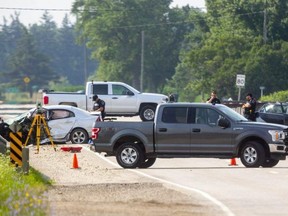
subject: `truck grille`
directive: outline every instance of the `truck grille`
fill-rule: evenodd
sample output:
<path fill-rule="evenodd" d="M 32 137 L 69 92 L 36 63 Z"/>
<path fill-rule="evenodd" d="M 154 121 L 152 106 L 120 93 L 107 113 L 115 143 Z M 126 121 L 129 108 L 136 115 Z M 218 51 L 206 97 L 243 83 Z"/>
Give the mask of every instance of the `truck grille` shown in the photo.
<path fill-rule="evenodd" d="M 283 130 L 285 134 L 285 137 L 284 142 L 285 146 L 288 146 L 288 128 L 287 128 Z"/>

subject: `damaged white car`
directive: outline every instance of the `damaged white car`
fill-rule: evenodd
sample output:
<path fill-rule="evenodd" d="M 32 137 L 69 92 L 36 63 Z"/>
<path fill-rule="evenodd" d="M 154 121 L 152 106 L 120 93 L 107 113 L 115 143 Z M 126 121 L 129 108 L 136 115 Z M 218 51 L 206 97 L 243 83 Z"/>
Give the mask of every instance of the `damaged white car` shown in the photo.
<path fill-rule="evenodd" d="M 38 107 L 36 107 L 30 110 L 29 111 L 9 120 L 5 121 L 13 132 L 22 132 L 22 137 L 26 140 L 31 129 L 35 115 L 40 112 L 44 118 L 47 125 L 50 133 L 54 142 L 58 142 L 62 143 L 71 141 L 72 143 L 79 144 L 86 144 L 91 136 L 92 127 L 94 122 L 99 119 L 100 111 L 99 113 L 95 112 L 93 114 L 87 111 L 80 109 L 76 107 L 65 105 L 52 105 L 50 106 L 42 106 L 40 111 Z M 40 144 L 49 142 L 49 138 L 45 130 L 45 124 L 41 124 L 41 133 Z M 32 130 L 29 137 L 29 143 L 36 144 L 36 129 L 32 127 Z"/>

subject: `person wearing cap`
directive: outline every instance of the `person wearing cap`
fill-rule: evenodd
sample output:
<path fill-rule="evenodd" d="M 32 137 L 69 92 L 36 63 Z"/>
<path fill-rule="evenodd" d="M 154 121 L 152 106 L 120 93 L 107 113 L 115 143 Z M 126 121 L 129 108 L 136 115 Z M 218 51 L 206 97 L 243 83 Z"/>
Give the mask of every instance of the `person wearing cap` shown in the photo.
<path fill-rule="evenodd" d="M 99 95 L 94 95 L 92 99 L 94 102 L 93 107 L 93 111 L 97 111 L 101 112 L 102 118 L 103 120 L 105 116 L 105 101 L 100 99 L 98 96 Z"/>
<path fill-rule="evenodd" d="M 252 121 L 256 121 L 256 117 L 255 113 L 256 107 L 256 99 L 254 98 L 253 97 L 251 93 L 248 93 L 246 96 L 246 102 L 247 103 L 243 104 L 242 109 L 243 107 L 244 111 L 243 113 L 245 118 L 247 118 L 247 119 Z"/>

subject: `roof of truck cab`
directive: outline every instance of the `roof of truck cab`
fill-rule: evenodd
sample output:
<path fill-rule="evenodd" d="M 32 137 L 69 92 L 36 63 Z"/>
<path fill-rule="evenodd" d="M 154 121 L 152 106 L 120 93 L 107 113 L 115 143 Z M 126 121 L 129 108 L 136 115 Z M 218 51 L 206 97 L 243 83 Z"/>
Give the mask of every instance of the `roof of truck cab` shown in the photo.
<path fill-rule="evenodd" d="M 219 106 L 226 106 L 222 104 L 203 103 L 197 102 L 177 102 L 175 103 L 167 103 L 159 105 L 161 106 L 170 106 L 171 108 L 171 104 L 173 106 L 190 106 L 188 107 L 193 106 L 204 107 Z"/>

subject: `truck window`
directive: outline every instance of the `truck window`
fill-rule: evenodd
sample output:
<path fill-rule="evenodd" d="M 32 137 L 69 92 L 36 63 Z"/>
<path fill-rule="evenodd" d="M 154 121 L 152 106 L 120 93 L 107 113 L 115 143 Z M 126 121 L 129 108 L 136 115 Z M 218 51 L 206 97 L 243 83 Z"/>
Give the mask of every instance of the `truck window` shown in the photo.
<path fill-rule="evenodd" d="M 125 87 L 121 85 L 114 85 L 113 83 L 112 88 L 112 94 L 115 95 L 127 95 L 127 94 L 129 90 Z"/>
<path fill-rule="evenodd" d="M 167 123 L 187 123 L 188 108 L 186 107 L 165 107 L 163 110 L 162 118 L 162 122 Z"/>
<path fill-rule="evenodd" d="M 99 95 L 108 95 L 108 84 L 93 84 L 93 94 L 96 95 L 94 94 Z"/>
<path fill-rule="evenodd" d="M 196 108 L 196 112 L 195 121 L 196 124 L 208 124 L 212 126 L 216 126 L 217 124 L 218 119 L 221 118 L 221 115 L 216 111 L 212 109 L 206 108 Z"/>

